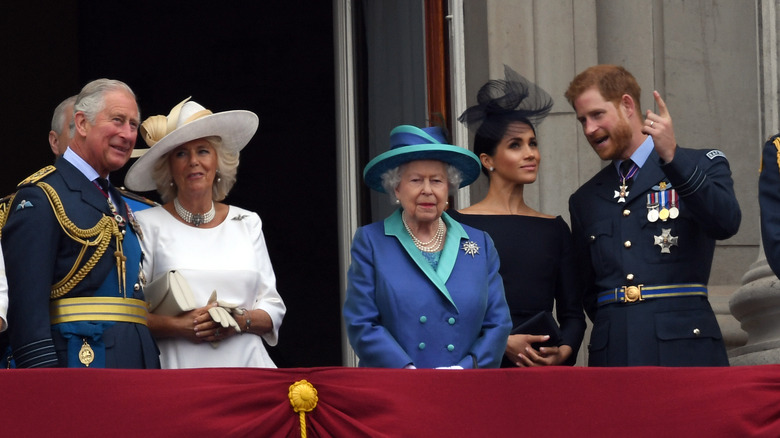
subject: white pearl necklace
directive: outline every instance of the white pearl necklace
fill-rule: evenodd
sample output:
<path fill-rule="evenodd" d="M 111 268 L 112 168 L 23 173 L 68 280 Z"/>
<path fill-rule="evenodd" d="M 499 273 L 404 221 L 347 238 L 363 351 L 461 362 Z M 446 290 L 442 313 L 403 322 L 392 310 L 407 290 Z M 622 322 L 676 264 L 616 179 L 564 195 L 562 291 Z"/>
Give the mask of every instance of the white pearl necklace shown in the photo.
<path fill-rule="evenodd" d="M 436 232 L 431 240 L 427 242 L 420 241 L 413 233 L 405 219 L 405 212 L 402 215 L 402 221 L 406 230 L 411 237 L 416 247 L 422 251 L 427 252 L 436 252 L 441 249 L 446 229 L 444 222 L 439 216 L 438 221 L 438 227 Z"/>
<path fill-rule="evenodd" d="M 207 224 L 213 220 L 215 216 L 215 207 L 213 201 L 212 201 L 210 210 L 204 214 L 194 214 L 185 209 L 179 202 L 178 198 L 174 198 L 174 206 L 177 213 L 180 217 L 184 221 L 197 227 L 203 224 Z"/>

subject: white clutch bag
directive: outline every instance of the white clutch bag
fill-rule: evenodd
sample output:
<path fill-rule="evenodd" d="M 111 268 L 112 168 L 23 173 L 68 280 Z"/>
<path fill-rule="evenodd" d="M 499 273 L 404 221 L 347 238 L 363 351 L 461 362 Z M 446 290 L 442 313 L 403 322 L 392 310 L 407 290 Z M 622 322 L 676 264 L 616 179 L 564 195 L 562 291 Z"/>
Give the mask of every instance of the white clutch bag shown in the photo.
<path fill-rule="evenodd" d="M 180 314 L 198 308 L 191 290 L 188 284 L 182 275 L 178 271 L 172 270 L 148 284 L 144 288 L 145 299 L 149 304 L 149 309 L 150 313 L 169 316 L 175 316 Z"/>

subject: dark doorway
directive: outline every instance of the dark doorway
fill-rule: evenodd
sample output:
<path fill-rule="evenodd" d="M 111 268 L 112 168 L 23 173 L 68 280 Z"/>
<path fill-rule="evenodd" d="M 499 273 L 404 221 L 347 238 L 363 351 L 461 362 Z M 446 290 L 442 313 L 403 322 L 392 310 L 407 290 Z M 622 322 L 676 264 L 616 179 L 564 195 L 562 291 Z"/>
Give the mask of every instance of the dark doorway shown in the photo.
<path fill-rule="evenodd" d="M 1 22 L 3 26 L 2 121 L 6 139 L 0 163 L 0 192 L 10 193 L 17 182 L 53 161 L 46 141 L 52 110 L 63 98 L 76 93 L 84 83 L 102 76 L 121 80 L 134 88 L 143 117 L 166 113 L 187 96 L 215 112 L 236 109 L 254 110 L 260 118 L 260 129 L 250 144 L 242 151 L 237 184 L 226 201 L 259 213 L 277 278 L 277 285 L 288 307 L 278 346 L 269 350 L 280 368 L 341 365 L 337 208 L 333 36 L 332 6 L 330 1 L 313 0 L 291 2 L 115 2 L 67 1 L 50 3 L 18 2 L 6 6 Z M 115 183 L 123 181 L 125 169 L 110 176 Z M 137 146 L 146 147 L 140 137 Z"/>

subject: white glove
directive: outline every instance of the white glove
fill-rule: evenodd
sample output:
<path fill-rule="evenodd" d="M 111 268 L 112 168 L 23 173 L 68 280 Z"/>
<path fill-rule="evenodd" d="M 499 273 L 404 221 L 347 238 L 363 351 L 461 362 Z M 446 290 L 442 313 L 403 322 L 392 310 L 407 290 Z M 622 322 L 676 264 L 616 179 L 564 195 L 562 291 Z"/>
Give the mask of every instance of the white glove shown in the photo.
<path fill-rule="evenodd" d="M 239 333 L 241 332 L 241 328 L 231 314 L 233 310 L 238 307 L 238 305 L 219 300 L 217 300 L 217 293 L 215 289 L 211 295 L 208 302 L 210 304 L 216 302 L 218 306 L 209 308 L 208 311 L 212 319 L 224 328 L 233 327 L 235 331 Z"/>
<path fill-rule="evenodd" d="M 213 321 L 221 325 L 223 328 L 232 327 L 238 332 L 240 333 L 241 331 L 240 327 L 229 311 L 219 305 L 214 307 L 210 307 L 208 311 Z"/>

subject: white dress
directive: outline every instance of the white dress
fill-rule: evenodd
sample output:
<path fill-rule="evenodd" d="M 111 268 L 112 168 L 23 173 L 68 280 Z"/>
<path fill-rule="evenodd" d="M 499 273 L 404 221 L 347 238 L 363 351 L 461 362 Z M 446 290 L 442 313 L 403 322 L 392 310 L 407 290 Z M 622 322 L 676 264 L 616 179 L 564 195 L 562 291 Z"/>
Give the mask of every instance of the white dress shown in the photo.
<path fill-rule="evenodd" d="M 198 344 L 179 338 L 161 338 L 157 340 L 162 368 L 245 367 L 275 367 L 264 346 L 262 339 L 272 346 L 277 344 L 278 334 L 286 308 L 276 288 L 275 276 L 264 239 L 260 217 L 255 213 L 231 205 L 225 221 L 214 228 L 197 228 L 182 223 L 160 206 L 138 212 L 136 216 L 143 233 L 142 247 L 144 254 L 143 271 L 148 283 L 171 270 L 178 270 L 187 281 L 199 306 L 205 306 L 212 292 L 216 289 L 218 299 L 250 309 L 263 309 L 269 314 L 273 323 L 273 330 L 261 337 L 249 334 L 233 336 L 221 341 L 216 348 L 207 342 Z"/>

